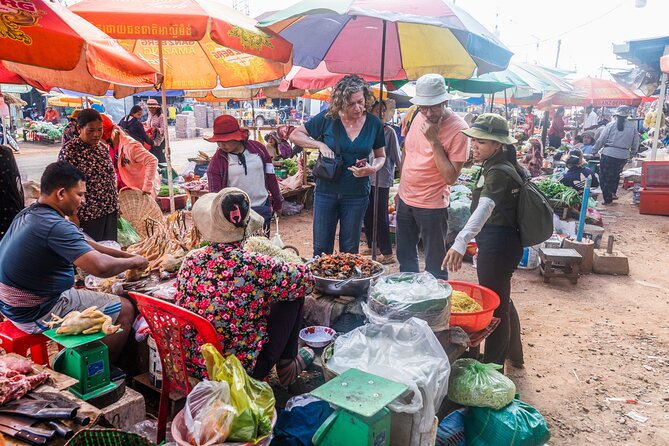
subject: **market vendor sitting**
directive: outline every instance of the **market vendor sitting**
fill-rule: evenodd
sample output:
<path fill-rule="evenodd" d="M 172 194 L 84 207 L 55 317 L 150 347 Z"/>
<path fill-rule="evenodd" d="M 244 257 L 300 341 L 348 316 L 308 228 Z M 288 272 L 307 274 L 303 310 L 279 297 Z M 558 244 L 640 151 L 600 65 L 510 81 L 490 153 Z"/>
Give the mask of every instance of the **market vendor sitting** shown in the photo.
<path fill-rule="evenodd" d="M 213 156 L 207 170 L 209 192 L 215 193 L 227 187 L 236 187 L 247 193 L 250 199 L 252 209 L 263 217 L 265 233 L 269 235 L 269 225 L 274 212 L 280 213 L 283 201 L 271 157 L 262 143 L 249 139 L 249 130 L 240 128 L 237 119 L 230 115 L 221 115 L 215 119 L 213 129 L 213 136 L 205 140 L 217 143 L 218 149 Z"/>
<path fill-rule="evenodd" d="M 298 340 L 302 322 L 304 299 L 312 290 L 315 279 L 304 265 L 284 263 L 266 255 L 245 251 L 242 245 L 244 239 L 262 227 L 263 218 L 251 209 L 248 194 L 236 188 L 225 188 L 216 194 L 210 193 L 198 199 L 192 210 L 194 223 L 205 241 L 211 242 L 210 246 L 191 251 L 185 258 L 177 278 L 176 304 L 202 316 L 210 321 L 218 334 L 224 351 L 236 355 L 251 376 L 257 379 L 264 379 L 275 365 L 281 385 L 290 385 L 313 360 L 313 351 L 307 348 L 298 350 Z M 207 376 L 203 357 L 199 354 L 199 346 L 194 332 L 184 338 L 188 371 L 190 375 L 200 378 Z"/>
<path fill-rule="evenodd" d="M 584 156 L 589 157 L 593 155 L 595 140 L 594 136 L 594 132 L 590 131 L 585 131 L 582 135 L 583 143 L 581 147 L 579 148 L 582 152 Z"/>
<path fill-rule="evenodd" d="M 121 325 L 123 331 L 107 337 L 103 340 L 109 348 L 110 359 L 113 363 L 119 356 L 131 331 L 134 315 L 133 306 L 128 300 L 114 295 L 83 289 L 74 288 L 74 266 L 97 277 L 112 277 L 129 269 L 144 269 L 149 265 L 145 258 L 101 245 L 89 238 L 67 218 L 75 216 L 84 200 L 86 185 L 84 174 L 74 166 L 64 161 L 58 161 L 47 166 L 41 178 L 41 191 L 38 202 L 20 212 L 13 221 L 6 235 L 0 243 L 0 312 L 20 329 L 28 333 L 38 333 L 46 330 L 52 314 L 62 317 L 73 311 L 82 311 L 93 306 L 112 318 L 113 323 Z"/>
<path fill-rule="evenodd" d="M 578 149 L 574 149 L 569 152 L 569 156 L 566 161 L 567 170 L 564 174 L 561 183 L 576 190 L 581 191 L 584 189 L 586 179 L 591 176 L 591 187 L 595 188 L 599 186 L 599 182 L 595 173 L 589 168 L 584 166 L 584 161 L 582 152 Z"/>

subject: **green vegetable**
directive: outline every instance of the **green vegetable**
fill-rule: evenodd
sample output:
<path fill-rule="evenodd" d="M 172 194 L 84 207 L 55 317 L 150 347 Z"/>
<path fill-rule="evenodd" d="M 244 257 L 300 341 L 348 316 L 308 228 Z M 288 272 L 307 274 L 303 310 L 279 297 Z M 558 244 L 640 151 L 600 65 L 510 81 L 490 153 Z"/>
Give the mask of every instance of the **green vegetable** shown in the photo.
<path fill-rule="evenodd" d="M 548 178 L 537 183 L 538 188 L 542 191 L 547 198 L 552 200 L 559 206 L 577 206 L 581 201 L 579 193 L 574 189 L 564 185 L 552 179 Z"/>
<path fill-rule="evenodd" d="M 169 187 L 166 185 L 161 185 L 158 194 L 159 197 L 168 197 L 169 195 Z M 183 193 L 179 188 L 175 187 L 173 187 L 173 195 L 178 195 Z"/>
<path fill-rule="evenodd" d="M 282 167 L 286 169 L 287 171 L 288 176 L 291 176 L 296 174 L 298 170 L 298 166 L 296 161 L 292 159 L 287 159 L 282 161 Z"/>
<path fill-rule="evenodd" d="M 451 401 L 465 406 L 486 407 L 499 410 L 511 403 L 514 399 L 516 388 L 511 380 L 498 371 L 503 366 L 495 364 L 482 364 L 472 358 L 459 359 L 452 364 L 449 382 L 448 396 Z"/>

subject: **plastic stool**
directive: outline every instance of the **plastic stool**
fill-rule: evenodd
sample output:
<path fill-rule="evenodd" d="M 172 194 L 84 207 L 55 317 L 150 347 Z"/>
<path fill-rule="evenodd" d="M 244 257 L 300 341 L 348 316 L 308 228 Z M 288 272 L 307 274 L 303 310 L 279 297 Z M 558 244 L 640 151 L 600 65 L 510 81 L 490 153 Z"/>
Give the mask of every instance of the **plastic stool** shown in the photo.
<path fill-rule="evenodd" d="M 10 321 L 5 321 L 0 324 L 0 348 L 4 349 L 7 353 L 15 353 L 23 356 L 27 355 L 28 350 L 30 350 L 31 358 L 34 363 L 48 366 L 49 364 L 47 345 L 48 338 L 41 334 L 29 334 L 19 329 Z"/>

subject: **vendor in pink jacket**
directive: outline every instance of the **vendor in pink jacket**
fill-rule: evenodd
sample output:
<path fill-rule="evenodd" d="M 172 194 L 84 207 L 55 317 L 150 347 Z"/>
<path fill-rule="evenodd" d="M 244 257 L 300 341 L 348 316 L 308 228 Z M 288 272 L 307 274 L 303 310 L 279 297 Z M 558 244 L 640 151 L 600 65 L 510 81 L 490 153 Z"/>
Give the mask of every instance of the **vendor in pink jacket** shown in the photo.
<path fill-rule="evenodd" d="M 105 115 L 103 115 L 103 134 L 102 138 L 109 145 L 110 153 L 117 175 L 118 188 L 127 187 L 140 190 L 156 198 L 160 184 L 160 177 L 158 171 L 158 159 L 145 149 L 143 145 L 130 136 L 122 129 L 116 125 Z"/>

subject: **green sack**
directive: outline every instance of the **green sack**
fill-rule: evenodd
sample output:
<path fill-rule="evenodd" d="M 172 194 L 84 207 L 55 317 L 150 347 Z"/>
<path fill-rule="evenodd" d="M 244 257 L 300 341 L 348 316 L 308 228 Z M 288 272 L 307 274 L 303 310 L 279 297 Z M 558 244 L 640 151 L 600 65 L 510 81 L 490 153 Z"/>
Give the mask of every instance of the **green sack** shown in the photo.
<path fill-rule="evenodd" d="M 451 401 L 465 406 L 482 407 L 488 407 L 494 409 L 501 409 L 513 401 L 516 390 L 515 384 L 507 377 L 498 371 L 502 366 L 495 364 L 483 364 L 473 359 L 466 358 L 457 360 L 453 363 L 449 380 L 448 396 Z"/>
<path fill-rule="evenodd" d="M 235 355 L 229 354 L 223 357 L 213 345 L 207 343 L 201 347 L 201 352 L 206 362 L 209 378 L 213 381 L 226 381 L 230 388 L 231 403 L 236 412 L 227 441 L 232 442 L 254 442 L 270 434 L 272 430 L 272 421 L 274 413 L 275 400 L 272 389 L 268 383 L 256 380 L 248 376 L 240 361 Z"/>
<path fill-rule="evenodd" d="M 510 446 L 541 446 L 547 443 L 550 437 L 549 431 L 543 416 L 533 407 L 515 398 L 511 404 L 500 410 L 495 410 L 488 408 L 481 408 L 475 407 L 469 408 L 465 416 L 465 432 L 467 446 L 487 446 L 492 444 Z"/>
<path fill-rule="evenodd" d="M 140 236 L 130 222 L 120 216 L 117 220 L 117 240 L 120 245 L 125 248 L 142 240 Z"/>

